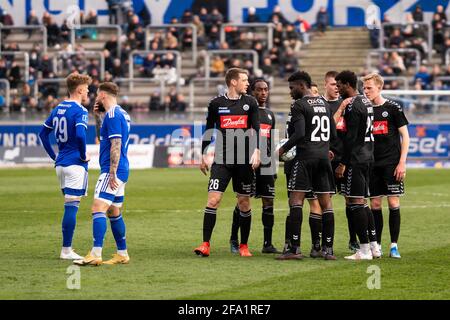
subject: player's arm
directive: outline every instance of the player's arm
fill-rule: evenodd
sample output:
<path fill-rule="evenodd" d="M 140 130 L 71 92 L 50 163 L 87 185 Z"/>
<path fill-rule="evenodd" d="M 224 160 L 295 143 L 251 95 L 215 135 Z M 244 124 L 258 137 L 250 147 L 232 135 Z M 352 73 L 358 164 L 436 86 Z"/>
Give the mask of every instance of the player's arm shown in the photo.
<path fill-rule="evenodd" d="M 401 138 L 401 153 L 399 162 L 394 172 L 394 176 L 395 176 L 397 181 L 402 181 L 404 178 L 406 174 L 406 161 L 409 148 L 410 140 L 409 134 L 408 130 L 407 125 L 405 125 L 399 128 L 398 128 Z"/>
<path fill-rule="evenodd" d="M 121 150 L 121 145 L 122 143 L 121 138 L 112 138 L 114 139 L 110 139 L 111 146 L 110 155 L 110 186 L 112 190 L 113 190 L 117 189 L 119 185 L 117 182 L 116 178 L 118 166 L 119 166 Z"/>
<path fill-rule="evenodd" d="M 342 178 L 344 174 L 346 166 L 350 164 L 352 152 L 358 138 L 360 120 L 359 119 L 360 115 L 357 109 L 353 108 L 350 112 L 346 112 L 345 119 L 347 126 L 347 132 L 343 141 L 343 154 L 339 165 L 336 171 L 336 175 L 338 178 Z"/>
<path fill-rule="evenodd" d="M 306 124 L 304 114 L 302 113 L 302 109 L 301 105 L 296 103 L 292 109 L 292 113 L 291 124 L 294 128 L 294 133 L 290 136 L 288 141 L 279 149 L 279 155 L 281 155 L 288 151 L 293 147 L 298 144 L 299 141 L 305 137 L 306 133 Z"/>
<path fill-rule="evenodd" d="M 201 172 L 206 175 L 208 170 L 208 166 L 206 160 L 206 150 L 211 143 L 215 121 L 215 113 L 213 105 L 213 102 L 211 101 L 208 107 L 207 117 L 206 122 L 206 126 L 205 131 L 202 138 L 202 158 L 201 162 L 200 167 Z"/>
<path fill-rule="evenodd" d="M 56 155 L 51 145 L 49 137 L 50 134 L 53 130 L 53 128 L 50 128 L 46 125 L 44 125 L 41 130 L 39 134 L 42 144 L 45 150 L 49 156 L 53 161 L 56 161 Z"/>
<path fill-rule="evenodd" d="M 255 99 L 253 97 L 253 101 L 250 105 L 250 112 L 251 128 L 256 131 L 255 138 L 256 136 L 256 147 L 250 160 L 250 164 L 252 165 L 253 170 L 255 170 L 259 167 L 261 163 L 260 144 L 260 127 L 259 110 L 258 105 Z"/>
<path fill-rule="evenodd" d="M 87 111 L 82 113 L 77 117 L 76 122 L 76 139 L 81 160 L 85 162 L 87 162 L 90 160 L 86 152 L 86 133 L 88 126 L 87 127 L 88 121 L 88 115 Z"/>
<path fill-rule="evenodd" d="M 99 144 L 100 142 L 100 129 L 102 125 L 102 113 L 99 111 L 99 107 L 97 103 L 94 106 L 94 114 L 96 133 L 96 144 Z"/>
<path fill-rule="evenodd" d="M 348 105 L 352 100 L 354 98 L 346 98 L 341 104 L 338 109 L 333 116 L 335 124 L 339 124 L 338 123 L 340 119 L 343 115 L 345 110 Z"/>

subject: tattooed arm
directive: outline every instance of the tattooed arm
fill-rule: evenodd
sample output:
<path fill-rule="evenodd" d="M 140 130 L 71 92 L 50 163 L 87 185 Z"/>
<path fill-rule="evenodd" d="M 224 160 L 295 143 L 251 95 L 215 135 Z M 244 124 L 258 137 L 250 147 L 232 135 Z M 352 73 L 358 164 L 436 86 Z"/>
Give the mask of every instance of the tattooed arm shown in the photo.
<path fill-rule="evenodd" d="M 102 125 L 102 117 L 100 113 L 96 112 L 94 112 L 95 123 L 96 129 L 96 134 L 97 144 L 100 143 L 100 129 Z"/>
<path fill-rule="evenodd" d="M 121 152 L 121 138 L 115 138 L 110 140 L 111 144 L 110 157 L 110 181 L 109 183 L 112 190 L 116 190 L 118 186 L 118 184 L 116 180 L 116 176 L 117 170 L 119 164 Z"/>

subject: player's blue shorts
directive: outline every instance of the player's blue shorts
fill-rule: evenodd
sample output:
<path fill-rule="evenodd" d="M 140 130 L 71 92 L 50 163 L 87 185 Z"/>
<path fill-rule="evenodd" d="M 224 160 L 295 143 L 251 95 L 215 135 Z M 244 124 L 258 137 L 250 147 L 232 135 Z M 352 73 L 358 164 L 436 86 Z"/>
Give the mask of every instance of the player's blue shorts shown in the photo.
<path fill-rule="evenodd" d="M 108 204 L 117 207 L 121 208 L 124 200 L 125 188 L 126 182 L 122 181 L 116 177 L 116 181 L 118 182 L 119 186 L 116 190 L 112 190 L 109 185 L 110 175 L 109 173 L 102 173 L 99 178 L 97 182 L 95 190 L 94 199 L 98 199 Z"/>
<path fill-rule="evenodd" d="M 66 198 L 74 198 L 88 195 L 87 194 L 88 184 L 88 173 L 83 166 L 75 165 L 65 167 L 61 166 L 56 166 L 56 171 L 60 184 L 61 189 L 63 193 Z"/>

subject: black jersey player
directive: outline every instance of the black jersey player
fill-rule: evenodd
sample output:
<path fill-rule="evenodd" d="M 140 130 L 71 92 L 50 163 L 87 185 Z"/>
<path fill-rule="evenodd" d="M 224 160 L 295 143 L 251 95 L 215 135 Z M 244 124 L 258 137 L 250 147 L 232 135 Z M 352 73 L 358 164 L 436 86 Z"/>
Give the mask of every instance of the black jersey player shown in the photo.
<path fill-rule="evenodd" d="M 206 176 L 208 169 L 205 152 L 210 143 L 213 136 L 215 137 L 215 151 L 214 162 L 211 167 L 211 172 L 208 187 L 208 199 L 204 214 L 203 227 L 203 243 L 193 251 L 198 255 L 209 256 L 210 252 L 210 240 L 216 220 L 216 213 L 228 184 L 232 180 L 240 211 L 240 223 L 241 233 L 240 256 L 251 256 L 247 243 L 250 231 L 251 216 L 250 197 L 253 178 L 253 171 L 259 167 L 260 161 L 260 152 L 258 148 L 259 133 L 260 127 L 257 101 L 246 93 L 249 85 L 247 71 L 239 68 L 232 68 L 227 71 L 225 78 L 228 89 L 227 93 L 211 100 L 208 107 L 206 130 L 203 138 L 202 147 L 203 155 L 200 169 Z"/>
<path fill-rule="evenodd" d="M 262 253 L 280 253 L 272 244 L 272 232 L 274 224 L 274 208 L 275 186 L 275 169 L 274 162 L 272 158 L 273 136 L 276 121 L 274 113 L 269 109 L 267 103 L 270 95 L 269 84 L 266 80 L 261 78 L 254 80 L 251 87 L 252 93 L 258 103 L 259 108 L 260 130 L 261 162 L 261 167 L 256 170 L 252 187 L 252 193 L 256 198 L 262 198 L 262 220 L 264 231 L 264 236 Z M 231 252 L 238 253 L 239 249 L 238 236 L 240 211 L 238 206 L 236 206 L 233 215 L 233 219 L 231 231 L 230 242 Z"/>
<path fill-rule="evenodd" d="M 400 229 L 400 198 L 404 193 L 404 180 L 406 173 L 406 161 L 409 145 L 408 121 L 404 115 L 402 106 L 396 102 L 382 97 L 381 92 L 383 88 L 384 82 L 383 78 L 377 74 L 369 74 L 363 78 L 364 90 L 365 95 L 371 100 L 374 106 L 374 163 L 370 177 L 370 185 L 371 207 L 374 217 L 378 244 L 381 245 L 381 238 L 383 226 L 382 205 L 382 197 L 386 196 L 388 201 L 389 211 L 389 227 L 391 239 L 390 251 L 389 256 L 395 258 L 401 258 L 398 249 L 398 241 Z"/>
<path fill-rule="evenodd" d="M 341 97 L 345 99 L 350 98 L 344 112 L 345 135 L 343 139 L 343 153 L 339 164 L 335 171 L 337 179 L 340 179 L 339 185 L 340 193 L 345 196 L 348 201 L 353 220 L 353 224 L 360 241 L 360 249 L 354 254 L 345 258 L 351 260 L 370 260 L 374 257 L 381 257 L 376 240 L 376 236 L 372 213 L 367 204 L 365 199 L 369 197 L 369 178 L 370 168 L 373 162 L 373 107 L 370 101 L 362 95 L 358 94 L 357 87 L 357 77 L 355 73 L 351 71 L 343 71 L 336 76 L 337 84 Z"/>
<path fill-rule="evenodd" d="M 331 199 L 331 194 L 335 193 L 335 187 L 331 165 L 329 158 L 329 143 L 331 138 L 335 133 L 335 128 L 330 109 L 326 102 L 319 97 L 311 96 L 311 78 L 307 72 L 297 71 L 288 79 L 292 97 L 296 100 L 291 110 L 291 116 L 289 128 L 289 139 L 279 150 L 280 155 L 296 146 L 296 156 L 289 177 L 289 183 L 288 187 L 290 212 L 289 216 L 290 240 L 290 249 L 276 259 L 280 260 L 303 259 L 300 249 L 302 214 L 303 203 L 307 193 L 313 191 L 317 196 L 320 204 L 323 217 L 323 236 L 325 240 L 324 259 L 329 260 L 336 260 L 333 251 L 334 229 L 334 216 Z"/>

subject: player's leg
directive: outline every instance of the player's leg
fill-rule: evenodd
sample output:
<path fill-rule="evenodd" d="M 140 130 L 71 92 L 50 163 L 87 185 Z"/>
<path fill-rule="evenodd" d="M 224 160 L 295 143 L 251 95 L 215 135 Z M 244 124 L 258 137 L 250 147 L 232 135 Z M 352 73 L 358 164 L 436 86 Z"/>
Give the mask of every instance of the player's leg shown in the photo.
<path fill-rule="evenodd" d="M 388 196 L 389 214 L 389 225 L 391 241 L 390 252 L 390 257 L 395 258 L 401 258 L 400 254 L 398 250 L 398 242 L 400 230 L 401 217 L 400 214 L 400 200 L 399 196 Z"/>
<path fill-rule="evenodd" d="M 60 259 L 71 260 L 79 259 L 83 258 L 72 249 L 72 242 L 74 233 L 76 226 L 76 218 L 82 196 L 86 196 L 87 188 L 88 174 L 84 167 L 75 165 L 73 166 L 65 167 L 57 166 L 56 170 L 60 183 L 61 189 L 64 195 L 64 213 L 62 221 L 62 231 L 63 241 L 60 255 Z"/>
<path fill-rule="evenodd" d="M 204 212 L 203 227 L 203 243 L 198 247 L 194 249 L 194 253 L 204 257 L 208 257 L 210 253 L 210 241 L 214 227 L 215 227 L 217 210 L 220 204 L 223 194 L 225 191 L 232 176 L 230 169 L 225 166 L 214 163 L 211 167 L 211 174 L 208 185 L 208 195 L 207 204 Z"/>
<path fill-rule="evenodd" d="M 344 174 L 345 186 L 346 184 L 345 190 L 341 190 L 347 197 L 349 201 L 353 220 L 353 223 L 360 242 L 360 249 L 354 254 L 344 258 L 351 260 L 370 260 L 373 258 L 369 243 L 368 232 L 368 216 L 365 207 L 365 199 L 368 195 L 368 181 L 366 181 L 366 173 L 369 169 L 369 165 L 348 165 Z"/>
<path fill-rule="evenodd" d="M 310 253 L 310 257 L 315 258 L 322 257 L 322 248 L 321 244 L 322 232 L 322 210 L 319 202 L 316 195 L 312 192 L 306 193 L 306 199 L 308 200 L 310 208 L 309 223 L 311 234 L 312 247 Z M 323 238 L 322 241 L 323 244 Z"/>
<path fill-rule="evenodd" d="M 126 226 L 122 214 L 122 210 L 124 198 L 125 184 L 123 184 L 119 189 L 114 200 L 107 213 L 110 223 L 111 228 L 116 244 L 117 249 L 117 253 L 113 255 L 112 259 L 104 262 L 104 264 L 125 264 L 129 263 L 130 259 L 128 254 L 126 240 Z"/>
<path fill-rule="evenodd" d="M 248 242 L 251 226 L 252 210 L 251 212 L 250 198 L 252 191 L 252 186 L 254 177 L 254 173 L 250 165 L 236 165 L 233 169 L 232 173 L 233 189 L 237 196 L 237 199 L 240 212 L 239 221 L 239 225 L 241 237 L 240 241 L 239 252 L 241 256 L 252 256 L 248 248 Z"/>
<path fill-rule="evenodd" d="M 381 196 L 377 196 L 375 197 L 371 197 L 370 202 L 371 211 L 372 211 L 374 219 L 377 238 L 377 243 L 381 246 L 382 239 L 382 235 L 384 224 L 382 212 L 382 198 Z"/>
<path fill-rule="evenodd" d="M 240 212 L 238 204 L 236 204 L 236 205 L 233 212 L 232 223 L 230 239 L 230 251 L 233 253 L 239 253 L 239 241 L 238 237 L 239 227 L 239 222 Z"/>
<path fill-rule="evenodd" d="M 346 197 L 345 196 L 346 214 L 348 227 L 349 239 L 349 243 L 348 247 L 351 251 L 355 252 L 360 249 L 360 247 L 357 238 L 357 234 L 355 229 L 355 225 L 353 219 L 353 213 L 351 209 L 351 204 L 350 200 Z"/>

